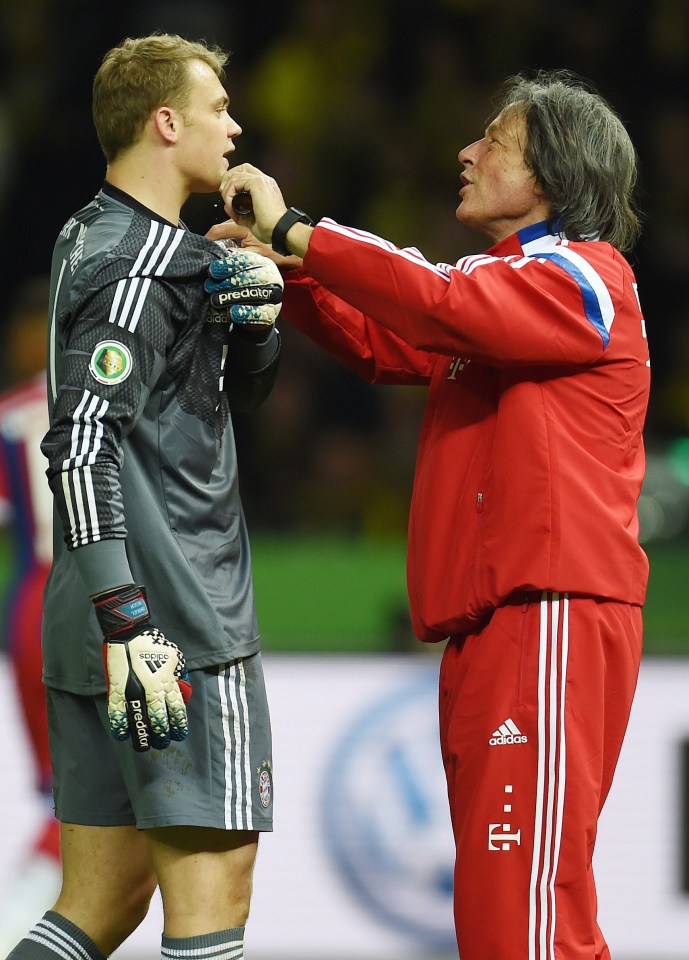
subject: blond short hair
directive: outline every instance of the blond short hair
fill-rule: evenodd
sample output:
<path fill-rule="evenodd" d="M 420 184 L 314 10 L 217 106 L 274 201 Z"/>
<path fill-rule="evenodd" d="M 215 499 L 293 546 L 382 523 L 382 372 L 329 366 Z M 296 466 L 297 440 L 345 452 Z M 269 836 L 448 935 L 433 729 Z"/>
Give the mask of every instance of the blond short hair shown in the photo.
<path fill-rule="evenodd" d="M 191 91 L 190 62 L 201 61 L 209 66 L 220 80 L 224 80 L 224 71 L 229 55 L 219 47 L 207 45 L 204 41 L 189 41 L 177 35 L 155 34 L 137 39 L 128 38 L 106 53 L 94 80 L 92 106 L 93 118 L 98 138 L 107 162 L 112 162 L 120 153 L 133 145 L 139 140 L 148 119 L 157 108 L 164 105 L 181 110 L 187 105 Z"/>

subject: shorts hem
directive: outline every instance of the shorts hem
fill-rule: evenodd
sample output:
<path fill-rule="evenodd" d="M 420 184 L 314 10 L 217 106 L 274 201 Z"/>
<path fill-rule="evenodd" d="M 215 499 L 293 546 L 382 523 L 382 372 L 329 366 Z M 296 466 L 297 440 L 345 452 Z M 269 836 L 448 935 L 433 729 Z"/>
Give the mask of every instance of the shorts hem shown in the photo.
<path fill-rule="evenodd" d="M 138 819 L 136 823 L 137 828 L 144 830 L 175 826 L 198 827 L 203 827 L 222 830 L 228 832 L 248 831 L 253 832 L 273 832 L 273 820 L 263 820 L 252 827 L 232 827 L 216 820 L 204 819 L 196 819 L 192 822 L 189 817 L 180 816 L 174 817 L 159 816 Z"/>
<path fill-rule="evenodd" d="M 137 826 L 133 816 L 121 817 L 112 817 L 104 816 L 100 817 L 92 816 L 72 816 L 62 815 L 56 811 L 55 817 L 60 823 L 78 825 L 100 827 Z"/>

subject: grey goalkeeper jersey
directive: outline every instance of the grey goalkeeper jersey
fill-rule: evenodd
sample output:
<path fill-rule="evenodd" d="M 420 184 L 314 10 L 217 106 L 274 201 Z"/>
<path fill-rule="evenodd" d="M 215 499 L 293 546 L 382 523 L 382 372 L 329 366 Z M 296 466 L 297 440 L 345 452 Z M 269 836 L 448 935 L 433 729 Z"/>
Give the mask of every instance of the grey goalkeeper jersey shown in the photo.
<path fill-rule="evenodd" d="M 133 581 L 146 586 L 152 622 L 182 649 L 190 668 L 208 666 L 255 653 L 260 645 L 253 593 L 249 544 L 238 488 L 236 454 L 230 415 L 230 406 L 254 407 L 269 393 L 277 368 L 279 338 L 276 330 L 260 345 L 210 318 L 203 283 L 209 262 L 222 254 L 215 243 L 162 220 L 107 183 L 94 200 L 66 223 L 55 246 L 51 280 L 49 368 L 50 426 L 42 445 L 55 504 L 54 562 L 45 593 L 43 639 L 44 679 L 48 685 L 85 695 L 105 690 L 101 636 L 89 594 Z"/>

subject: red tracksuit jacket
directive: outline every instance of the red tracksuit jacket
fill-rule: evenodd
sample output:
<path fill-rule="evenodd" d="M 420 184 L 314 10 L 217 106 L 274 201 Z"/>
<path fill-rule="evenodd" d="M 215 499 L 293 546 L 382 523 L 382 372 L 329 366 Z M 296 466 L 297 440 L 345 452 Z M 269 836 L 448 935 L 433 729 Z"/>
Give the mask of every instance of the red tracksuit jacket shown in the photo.
<path fill-rule="evenodd" d="M 315 228 L 302 270 L 287 272 L 283 315 L 369 382 L 430 385 L 419 447 L 410 517 L 407 576 L 413 625 L 420 640 L 437 641 L 470 629 L 517 591 L 551 590 L 642 605 L 649 567 L 638 541 L 637 503 L 644 473 L 643 429 L 650 384 L 648 348 L 633 272 L 624 257 L 609 244 L 600 241 L 572 242 L 549 232 L 546 222 L 523 229 L 482 254 L 461 259 L 456 265 L 431 264 L 415 249 L 399 249 L 377 236 L 324 220 Z"/>

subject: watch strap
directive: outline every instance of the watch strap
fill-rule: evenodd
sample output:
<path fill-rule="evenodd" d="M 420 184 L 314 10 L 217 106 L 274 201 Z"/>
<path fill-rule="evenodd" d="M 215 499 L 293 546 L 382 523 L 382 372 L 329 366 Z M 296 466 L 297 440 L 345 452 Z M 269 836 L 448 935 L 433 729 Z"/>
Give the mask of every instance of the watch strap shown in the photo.
<path fill-rule="evenodd" d="M 315 224 L 311 217 L 302 210 L 295 207 L 290 207 L 277 222 L 274 227 L 271 238 L 271 245 L 273 250 L 277 253 L 283 256 L 289 256 L 290 253 L 286 245 L 286 234 L 296 223 L 300 222 L 312 226 Z"/>

